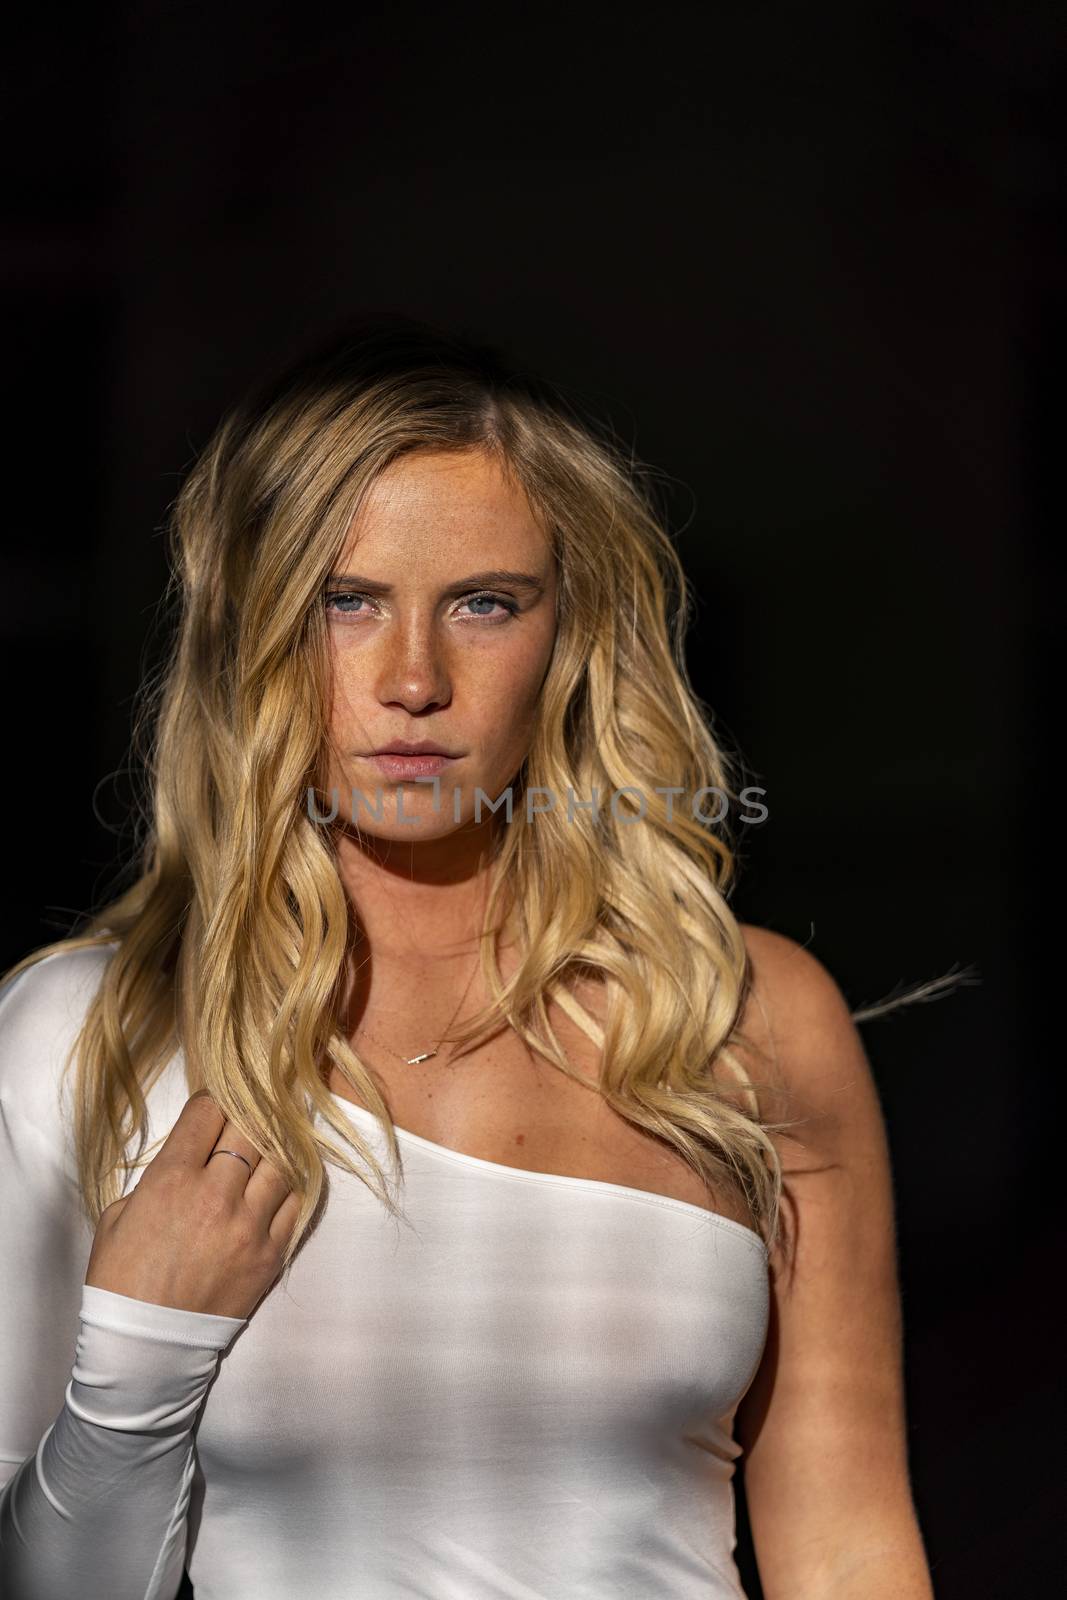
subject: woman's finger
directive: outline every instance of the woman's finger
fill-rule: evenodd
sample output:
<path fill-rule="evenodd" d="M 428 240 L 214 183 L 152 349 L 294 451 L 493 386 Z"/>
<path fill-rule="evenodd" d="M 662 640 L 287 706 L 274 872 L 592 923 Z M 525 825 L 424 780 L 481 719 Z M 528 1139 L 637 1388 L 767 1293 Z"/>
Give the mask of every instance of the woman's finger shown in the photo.
<path fill-rule="evenodd" d="M 197 1091 L 186 1102 L 161 1148 L 152 1161 L 150 1169 L 157 1176 L 171 1169 L 189 1169 L 202 1168 L 218 1140 L 227 1121 L 207 1091 Z"/>
<path fill-rule="evenodd" d="M 261 1160 L 245 1187 L 244 1200 L 266 1224 L 274 1219 L 290 1192 L 289 1186 L 277 1168 L 268 1160 Z"/>
<path fill-rule="evenodd" d="M 213 1182 L 225 1184 L 229 1192 L 242 1195 L 261 1160 L 260 1154 L 249 1140 L 243 1136 L 232 1122 L 226 1120 L 215 1146 L 204 1162 Z"/>
<path fill-rule="evenodd" d="M 268 1231 L 273 1242 L 280 1249 L 284 1249 L 292 1234 L 300 1209 L 300 1197 L 294 1192 L 286 1190 L 284 1199 L 274 1212 Z"/>

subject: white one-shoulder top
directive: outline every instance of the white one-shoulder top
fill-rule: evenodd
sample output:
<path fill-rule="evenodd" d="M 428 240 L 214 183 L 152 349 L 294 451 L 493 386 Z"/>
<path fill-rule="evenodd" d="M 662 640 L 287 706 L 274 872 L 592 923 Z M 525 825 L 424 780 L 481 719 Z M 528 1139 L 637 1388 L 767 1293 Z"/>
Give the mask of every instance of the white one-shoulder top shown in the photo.
<path fill-rule="evenodd" d="M 752 1229 L 693 1205 L 612 1183 L 538 1173 L 478 1160 L 401 1129 L 403 1223 L 391 1217 L 364 1183 L 331 1166 L 326 1208 L 292 1264 L 247 1319 L 191 1313 L 83 1285 L 92 1237 L 77 1196 L 68 1086 L 58 1089 L 62 1064 L 110 951 L 55 953 L 0 988 L 0 1591 L 11 1600 L 174 1600 L 186 1565 L 198 1600 L 699 1600 L 742 1594 L 734 1559 L 734 1414 L 762 1359 L 769 1312 L 768 1251 Z M 188 1096 L 179 1052 L 148 1096 L 151 1140 L 168 1133 Z M 385 1139 L 373 1114 L 335 1095 L 336 1102 L 391 1171 Z"/>

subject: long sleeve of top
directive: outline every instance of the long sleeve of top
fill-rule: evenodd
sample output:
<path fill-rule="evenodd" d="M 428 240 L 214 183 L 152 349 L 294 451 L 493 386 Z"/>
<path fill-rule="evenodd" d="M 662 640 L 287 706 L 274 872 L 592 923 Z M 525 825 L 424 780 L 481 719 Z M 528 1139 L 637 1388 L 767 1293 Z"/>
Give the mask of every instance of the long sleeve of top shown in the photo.
<path fill-rule="evenodd" d="M 55 1115 L 43 1098 L 59 1088 L 54 1068 L 81 1020 L 68 970 L 63 993 L 42 994 L 57 976 L 45 961 L 0 990 L 0 1569 L 0 1594 L 14 1600 L 173 1600 L 182 1579 L 194 1458 L 193 1429 L 222 1352 L 245 1322 L 157 1305 L 83 1284 L 93 1236 L 81 1210 L 68 1153 L 55 1136 Z M 99 953 L 75 952 L 86 980 L 100 971 Z"/>

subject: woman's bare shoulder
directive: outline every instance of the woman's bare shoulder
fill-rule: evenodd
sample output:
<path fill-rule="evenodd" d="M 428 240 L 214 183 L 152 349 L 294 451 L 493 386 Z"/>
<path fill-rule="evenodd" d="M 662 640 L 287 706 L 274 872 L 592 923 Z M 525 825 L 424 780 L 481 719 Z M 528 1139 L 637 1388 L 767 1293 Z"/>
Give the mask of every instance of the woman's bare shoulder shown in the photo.
<path fill-rule="evenodd" d="M 746 1007 L 746 1021 L 765 1044 L 797 1043 L 800 1037 L 829 1028 L 853 1030 L 848 1002 L 834 977 L 808 946 L 770 929 L 744 923 L 740 925 L 749 959 L 750 976 Z"/>
<path fill-rule="evenodd" d="M 760 1094 L 761 1111 L 770 1120 L 802 1119 L 804 1146 L 830 1157 L 860 1133 L 877 1137 L 878 1101 L 862 1039 L 838 982 L 810 949 L 782 934 L 742 922 L 741 929 L 750 961 L 750 982 L 740 1027 L 769 1069 L 766 1092 Z M 791 1166 L 796 1154 L 788 1142 L 778 1147 Z M 861 1128 L 852 1125 L 858 1117 Z"/>

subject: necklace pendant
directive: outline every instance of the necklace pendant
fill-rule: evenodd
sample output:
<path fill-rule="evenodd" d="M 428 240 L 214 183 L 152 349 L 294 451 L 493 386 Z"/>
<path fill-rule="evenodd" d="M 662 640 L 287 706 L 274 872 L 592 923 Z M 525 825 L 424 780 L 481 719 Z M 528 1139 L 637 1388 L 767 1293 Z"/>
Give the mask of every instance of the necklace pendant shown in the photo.
<path fill-rule="evenodd" d="M 411 1058 L 405 1058 L 407 1064 L 418 1064 L 435 1056 L 439 1052 L 435 1049 Z"/>

